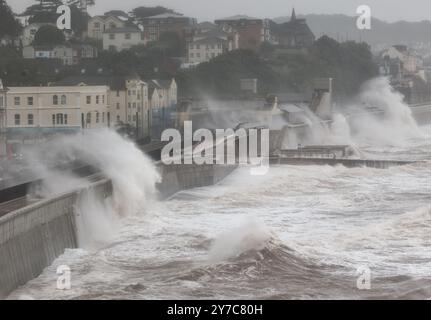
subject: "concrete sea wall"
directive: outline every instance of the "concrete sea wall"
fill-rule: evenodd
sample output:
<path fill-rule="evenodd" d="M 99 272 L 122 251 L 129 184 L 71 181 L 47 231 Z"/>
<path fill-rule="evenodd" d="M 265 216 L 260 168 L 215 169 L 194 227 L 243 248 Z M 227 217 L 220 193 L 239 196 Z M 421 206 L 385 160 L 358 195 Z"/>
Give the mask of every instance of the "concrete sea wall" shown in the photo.
<path fill-rule="evenodd" d="M 93 188 L 97 197 L 108 197 L 112 192 L 112 186 L 109 180 L 103 180 L 91 185 L 90 187 L 53 198 L 41 201 L 35 204 L 10 213 L 0 218 L 0 298 L 4 298 L 12 291 L 36 277 L 59 256 L 64 253 L 65 249 L 78 247 L 74 206 L 81 195 Z M 196 165 L 180 165 L 168 166 L 158 163 L 158 167 L 163 178 L 162 182 L 158 186 L 161 198 L 165 199 L 182 190 L 198 187 L 209 186 L 215 184 L 235 170 L 236 166 Z"/>

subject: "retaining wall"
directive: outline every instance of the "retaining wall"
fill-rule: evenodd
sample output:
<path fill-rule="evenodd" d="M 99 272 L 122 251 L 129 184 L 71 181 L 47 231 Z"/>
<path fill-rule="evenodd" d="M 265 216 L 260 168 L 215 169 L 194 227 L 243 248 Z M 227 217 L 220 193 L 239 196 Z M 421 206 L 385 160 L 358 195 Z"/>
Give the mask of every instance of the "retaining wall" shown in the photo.
<path fill-rule="evenodd" d="M 4 298 L 12 291 L 36 277 L 59 256 L 64 253 L 65 249 L 77 247 L 77 234 L 74 207 L 79 196 L 91 188 L 95 191 L 97 197 L 106 197 L 113 193 L 110 181 L 102 180 L 87 188 L 46 200 L 37 203 L 8 214 L 0 218 L 0 298 Z M 183 165 L 167 166 L 159 163 L 158 167 L 163 178 L 162 182 L 158 186 L 162 198 L 166 198 L 181 190 L 212 185 L 220 181 L 234 170 L 237 166 L 193 165 Z"/>

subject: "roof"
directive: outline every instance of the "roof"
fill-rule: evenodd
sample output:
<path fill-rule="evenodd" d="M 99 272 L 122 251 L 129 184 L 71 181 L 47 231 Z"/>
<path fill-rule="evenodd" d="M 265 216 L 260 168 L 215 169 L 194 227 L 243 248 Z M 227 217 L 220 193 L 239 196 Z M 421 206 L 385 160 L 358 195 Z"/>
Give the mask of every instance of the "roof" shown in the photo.
<path fill-rule="evenodd" d="M 278 108 L 281 110 L 290 113 L 303 113 L 304 111 L 304 110 L 293 104 L 285 104 L 287 105 L 282 105 Z"/>
<path fill-rule="evenodd" d="M 221 19 L 217 19 L 217 21 L 227 21 L 244 20 L 262 20 L 262 19 L 254 17 L 252 17 L 245 15 L 236 15 L 234 16 L 228 17 Z"/>
<path fill-rule="evenodd" d="M 181 14 L 173 13 L 164 13 L 162 14 L 146 17 L 146 19 L 154 19 L 171 18 L 189 18 Z"/>
<path fill-rule="evenodd" d="M 97 19 L 106 20 L 110 18 L 112 18 L 116 19 L 120 21 L 124 21 L 118 17 L 120 16 L 117 16 L 113 14 L 109 14 L 107 15 L 97 15 L 92 17 L 91 19 Z"/>
<path fill-rule="evenodd" d="M 30 93 L 28 92 L 35 93 L 57 93 L 59 92 L 58 88 L 55 88 L 59 86 L 48 86 L 40 87 L 35 86 L 31 87 L 8 87 L 9 92 L 12 93 Z M 61 86 L 65 88 L 61 91 L 64 92 L 82 92 L 105 91 L 107 90 L 107 86 L 103 85 L 96 85 L 92 86 L 87 86 L 89 87 L 83 86 L 82 87 L 76 86 Z"/>
<path fill-rule="evenodd" d="M 131 27 L 125 27 L 123 28 L 118 28 L 105 30 L 104 33 L 137 33 L 141 33 L 141 30 L 137 28 Z"/>
<path fill-rule="evenodd" d="M 297 92 L 290 92 L 286 93 L 277 93 L 273 95 L 277 96 L 279 104 L 280 103 L 286 103 L 299 102 L 303 102 L 307 100 L 304 94 Z"/>
<path fill-rule="evenodd" d="M 190 43 L 193 44 L 210 43 L 217 43 L 221 41 L 226 41 L 228 40 L 221 38 L 223 37 L 209 36 L 198 40 L 196 40 Z"/>
<path fill-rule="evenodd" d="M 286 34 L 305 35 L 314 35 L 313 33 L 307 24 L 305 19 L 297 19 L 287 22 L 286 22 L 278 26 L 277 31 L 280 34 Z"/>
<path fill-rule="evenodd" d="M 92 86 L 97 85 L 95 86 L 105 85 L 109 86 L 113 90 L 121 90 L 125 89 L 125 77 L 119 76 L 105 76 L 99 75 L 95 76 L 83 75 L 78 75 L 76 76 L 70 76 L 54 83 L 53 86 L 76 86 L 84 84 L 88 86 Z"/>
<path fill-rule="evenodd" d="M 228 33 L 227 33 L 220 29 L 214 29 L 206 32 L 197 34 L 195 37 L 195 38 L 214 37 L 226 38 L 229 36 Z"/>
<path fill-rule="evenodd" d="M 211 22 L 206 21 L 204 22 L 198 23 L 197 26 L 198 29 L 218 29 L 219 27 L 215 24 Z"/>
<path fill-rule="evenodd" d="M 52 45 L 42 45 L 40 46 L 33 46 L 33 49 L 36 51 L 51 51 L 55 49 L 53 48 L 57 46 Z"/>
<path fill-rule="evenodd" d="M 161 80 L 159 79 L 155 80 L 151 79 L 153 80 L 144 80 L 148 85 L 151 90 L 151 88 L 164 89 L 169 89 L 171 85 L 172 81 L 172 79 L 170 80 Z"/>

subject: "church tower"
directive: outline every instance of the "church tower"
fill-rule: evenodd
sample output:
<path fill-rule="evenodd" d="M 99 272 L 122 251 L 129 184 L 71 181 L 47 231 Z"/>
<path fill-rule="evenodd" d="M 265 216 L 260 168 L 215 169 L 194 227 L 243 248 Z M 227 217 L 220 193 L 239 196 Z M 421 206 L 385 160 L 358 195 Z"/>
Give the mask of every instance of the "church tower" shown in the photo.
<path fill-rule="evenodd" d="M 291 21 L 295 21 L 296 19 L 296 17 L 295 8 L 293 8 L 291 17 Z"/>

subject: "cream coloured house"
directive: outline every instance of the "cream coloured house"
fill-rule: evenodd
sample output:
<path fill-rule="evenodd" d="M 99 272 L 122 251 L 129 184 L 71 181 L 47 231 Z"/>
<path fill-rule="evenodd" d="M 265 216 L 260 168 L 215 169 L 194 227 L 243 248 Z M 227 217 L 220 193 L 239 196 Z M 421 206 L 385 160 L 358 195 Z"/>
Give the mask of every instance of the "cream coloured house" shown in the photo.
<path fill-rule="evenodd" d="M 86 36 L 91 39 L 102 40 L 103 34 L 106 30 L 120 28 L 125 28 L 125 22 L 118 18 L 113 16 L 96 16 L 91 18 L 88 22 L 88 27 Z"/>
<path fill-rule="evenodd" d="M 76 130 L 101 128 L 110 126 L 110 107 L 108 101 L 109 87 L 105 86 L 67 86 L 63 87 L 8 87 L 7 95 L 6 124 L 8 133 L 26 133 L 31 134 L 32 132 L 47 133 Z"/>
<path fill-rule="evenodd" d="M 115 51 L 119 52 L 120 51 L 129 49 L 134 46 L 141 45 L 146 45 L 147 41 L 144 34 L 140 29 L 131 27 L 126 27 L 124 28 L 119 28 L 106 30 L 103 34 L 103 49 L 106 50 Z"/>

